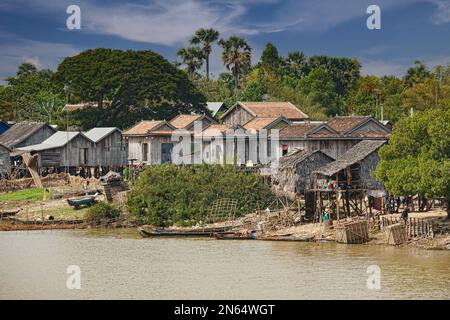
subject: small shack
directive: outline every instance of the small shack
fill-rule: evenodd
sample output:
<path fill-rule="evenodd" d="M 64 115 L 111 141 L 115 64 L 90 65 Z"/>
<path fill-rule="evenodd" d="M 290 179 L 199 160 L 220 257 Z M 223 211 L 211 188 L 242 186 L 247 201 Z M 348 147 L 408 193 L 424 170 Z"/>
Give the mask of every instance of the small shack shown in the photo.
<path fill-rule="evenodd" d="M 7 147 L 1 144 L 0 145 L 0 178 L 5 178 L 9 176 L 11 170 L 10 159 L 10 152 L 11 150 Z"/>
<path fill-rule="evenodd" d="M 38 154 L 38 168 L 54 168 L 58 173 L 62 169 L 67 169 L 72 174 L 76 174 L 78 169 L 83 168 L 96 167 L 94 142 L 92 141 L 81 132 L 71 132 L 59 131 L 40 144 L 23 147 L 18 149 L 20 151 L 29 153 L 32 155 Z"/>
<path fill-rule="evenodd" d="M 335 161 L 328 164 L 320 168 L 316 172 L 317 176 L 316 187 L 321 188 L 325 187 L 329 184 L 330 180 L 335 182 L 334 186 L 346 189 L 360 189 L 377 190 L 384 189 L 383 184 L 373 178 L 371 174 L 377 167 L 379 160 L 378 149 L 387 141 L 379 140 L 363 140 L 347 151 Z"/>
<path fill-rule="evenodd" d="M 367 214 L 367 205 L 364 206 L 365 199 L 371 190 L 384 190 L 383 184 L 375 180 L 371 174 L 376 168 L 379 161 L 378 149 L 387 141 L 379 140 L 363 140 L 347 151 L 335 161 L 325 165 L 314 172 L 315 177 L 314 190 L 314 201 L 315 219 L 320 222 L 324 213 L 331 220 L 336 219 L 338 220 L 344 216 L 360 215 Z"/>
<path fill-rule="evenodd" d="M 293 200 L 300 194 L 304 195 L 306 190 L 313 188 L 314 179 L 312 177 L 312 173 L 319 168 L 334 161 L 334 159 L 323 152 L 318 150 L 310 152 L 300 149 L 295 149 L 279 159 L 279 168 L 272 178 L 272 189 L 275 194 L 279 196 L 285 196 L 292 200 Z"/>
<path fill-rule="evenodd" d="M 94 128 L 83 134 L 88 138 L 95 143 L 95 167 L 102 167 L 106 173 L 111 169 L 115 171 L 121 171 L 120 169 L 124 168 L 128 163 L 128 152 L 127 141 L 123 136 L 121 130 L 115 127 L 101 127 L 97 128 Z"/>

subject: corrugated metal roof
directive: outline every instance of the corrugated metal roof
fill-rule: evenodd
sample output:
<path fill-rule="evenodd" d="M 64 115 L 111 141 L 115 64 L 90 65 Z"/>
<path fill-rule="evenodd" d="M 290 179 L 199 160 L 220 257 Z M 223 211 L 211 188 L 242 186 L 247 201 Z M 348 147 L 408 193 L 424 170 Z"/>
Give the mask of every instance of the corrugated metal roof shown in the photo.
<path fill-rule="evenodd" d="M 9 129 L 0 135 L 0 143 L 6 146 L 11 149 L 12 149 L 17 145 L 23 141 L 43 127 L 47 126 L 53 130 L 55 130 L 52 127 L 45 123 L 26 121 L 20 122 L 15 124 Z"/>
<path fill-rule="evenodd" d="M 224 102 L 207 102 L 207 107 L 211 112 L 214 117 L 220 109 L 224 104 Z"/>
<path fill-rule="evenodd" d="M 100 141 L 104 138 L 117 130 L 120 131 L 118 128 L 114 127 L 97 127 L 99 128 L 94 128 L 84 133 L 86 137 L 87 137 L 91 140 L 96 143 Z"/>
<path fill-rule="evenodd" d="M 322 174 L 326 176 L 330 176 L 362 160 L 382 146 L 387 141 L 373 140 L 363 140 L 354 146 L 342 155 L 335 161 L 328 164 L 320 168 L 315 172 Z"/>
<path fill-rule="evenodd" d="M 57 148 L 65 146 L 67 143 L 82 133 L 78 132 L 57 131 L 56 133 L 40 144 L 34 145 L 18 148 L 18 150 L 27 151 L 39 151 Z"/>

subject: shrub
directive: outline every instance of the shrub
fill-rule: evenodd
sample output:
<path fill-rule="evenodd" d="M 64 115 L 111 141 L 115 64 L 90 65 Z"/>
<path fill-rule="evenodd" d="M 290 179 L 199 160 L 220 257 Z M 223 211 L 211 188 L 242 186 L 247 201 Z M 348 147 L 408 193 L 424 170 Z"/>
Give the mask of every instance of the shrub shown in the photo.
<path fill-rule="evenodd" d="M 151 166 L 144 170 L 129 194 L 128 201 L 130 212 L 141 222 L 157 226 L 166 226 L 175 224 L 182 225 L 191 225 L 204 219 L 214 201 L 224 198 L 238 199 L 237 216 L 242 215 L 267 206 L 272 199 L 272 195 L 268 186 L 264 185 L 259 175 L 255 174 L 247 174 L 236 170 L 234 166 L 206 165 L 178 166 L 166 164 L 165 165 Z"/>
<path fill-rule="evenodd" d="M 104 219 L 108 219 L 106 220 L 113 219 L 119 217 L 121 212 L 120 211 L 115 205 L 108 203 L 102 202 L 100 202 L 90 207 L 86 215 L 86 220 L 91 223 L 98 223 L 102 221 Z"/>

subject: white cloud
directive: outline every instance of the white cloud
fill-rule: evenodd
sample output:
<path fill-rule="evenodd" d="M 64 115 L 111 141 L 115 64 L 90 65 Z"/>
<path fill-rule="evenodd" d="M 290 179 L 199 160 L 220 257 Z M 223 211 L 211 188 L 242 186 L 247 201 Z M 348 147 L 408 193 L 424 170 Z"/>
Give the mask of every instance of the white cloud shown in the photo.
<path fill-rule="evenodd" d="M 424 62 L 427 66 L 429 70 L 433 70 L 437 65 L 450 66 L 450 56 L 426 56 L 428 57 L 417 58 L 413 58 L 409 59 L 405 58 L 395 60 L 369 59 L 361 59 L 362 68 L 361 73 L 364 75 L 373 75 L 377 76 L 394 75 L 398 77 L 402 77 L 406 73 L 407 69 L 413 66 L 415 60 L 419 60 Z"/>
<path fill-rule="evenodd" d="M 19 39 L 10 43 L 0 42 L 0 84 L 5 84 L 4 78 L 13 75 L 17 72 L 17 68 L 21 63 L 28 62 L 35 64 L 39 68 L 56 68 L 63 58 L 69 56 L 73 56 L 81 51 L 67 44 L 66 44 Z"/>
<path fill-rule="evenodd" d="M 434 22 L 437 24 L 448 23 L 450 22 L 450 1 L 446 0 L 429 0 L 432 2 L 437 5 L 437 11 L 433 18 L 434 18 Z"/>
<path fill-rule="evenodd" d="M 377 76 L 394 75 L 400 77 L 405 73 L 409 66 L 406 64 L 399 63 L 386 61 L 382 60 L 367 60 L 367 61 L 361 61 L 362 67 L 361 73 L 364 75 L 373 75 Z"/>

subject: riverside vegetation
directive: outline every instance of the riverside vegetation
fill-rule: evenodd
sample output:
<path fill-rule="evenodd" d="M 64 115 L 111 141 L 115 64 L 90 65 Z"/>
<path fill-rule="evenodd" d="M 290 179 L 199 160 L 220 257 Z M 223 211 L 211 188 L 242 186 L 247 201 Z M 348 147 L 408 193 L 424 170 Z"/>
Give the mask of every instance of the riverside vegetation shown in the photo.
<path fill-rule="evenodd" d="M 146 168 L 140 175 L 128 197 L 129 212 L 139 221 L 146 224 L 161 226 L 179 225 L 184 226 L 190 226 L 205 219 L 212 204 L 218 199 L 225 198 L 238 199 L 236 216 L 240 216 L 258 209 L 265 209 L 273 199 L 270 188 L 262 182 L 259 175 L 242 173 L 232 166 L 208 165 L 177 166 L 166 164 Z"/>

